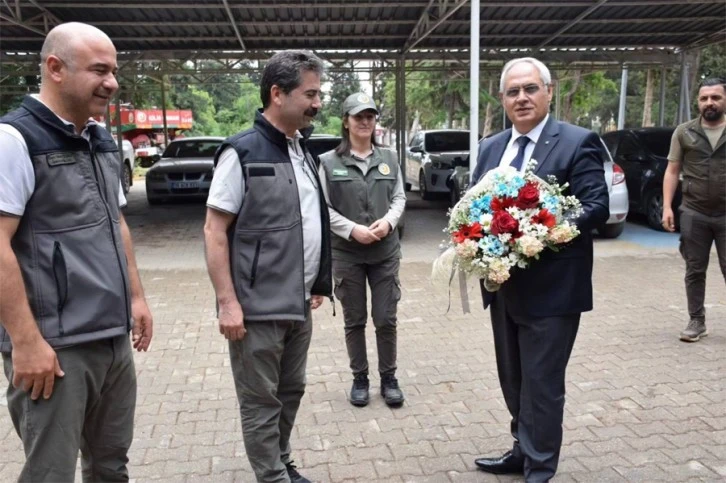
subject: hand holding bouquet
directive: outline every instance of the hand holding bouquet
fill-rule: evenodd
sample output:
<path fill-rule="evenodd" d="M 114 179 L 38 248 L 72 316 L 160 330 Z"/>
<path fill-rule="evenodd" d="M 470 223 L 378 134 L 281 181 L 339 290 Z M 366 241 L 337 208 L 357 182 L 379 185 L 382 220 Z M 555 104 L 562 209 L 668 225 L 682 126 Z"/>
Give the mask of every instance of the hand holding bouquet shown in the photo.
<path fill-rule="evenodd" d="M 524 175 L 510 167 L 502 167 L 491 170 L 472 188 L 468 191 L 450 212 L 449 224 L 445 231 L 450 235 L 450 250 L 454 250 L 453 267 L 483 280 L 488 291 L 495 291 L 510 278 L 510 272 L 513 267 L 526 268 L 532 260 L 538 259 L 541 252 L 546 249 L 557 251 L 581 233 L 572 222 L 582 211 L 580 203 L 575 197 L 563 195 L 568 184 L 560 186 L 552 175 L 548 183 L 534 175 L 532 169 L 536 162 L 531 160 Z M 442 256 L 442 260 L 452 258 Z"/>

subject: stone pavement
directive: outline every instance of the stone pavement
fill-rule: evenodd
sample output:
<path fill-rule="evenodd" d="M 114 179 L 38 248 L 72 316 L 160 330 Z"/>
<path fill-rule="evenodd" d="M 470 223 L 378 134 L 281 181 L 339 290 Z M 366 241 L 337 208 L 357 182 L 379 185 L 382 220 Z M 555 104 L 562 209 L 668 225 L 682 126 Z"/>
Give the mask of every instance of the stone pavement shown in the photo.
<path fill-rule="evenodd" d="M 707 298 L 710 336 L 695 344 L 684 344 L 676 339 L 686 320 L 682 261 L 672 248 L 653 250 L 615 241 L 597 240 L 595 268 L 595 310 L 584 315 L 569 367 L 564 442 L 557 481 L 726 481 L 726 291 L 715 259 L 709 268 Z M 408 399 L 402 409 L 388 409 L 378 395 L 378 376 L 373 376 L 371 405 L 355 409 L 345 400 L 350 384 L 339 303 L 335 318 L 328 301 L 315 313 L 315 330 L 308 361 L 308 386 L 293 434 L 293 456 L 303 475 L 318 482 L 458 482 L 519 481 L 511 477 L 494 477 L 474 470 L 474 457 L 499 454 L 509 447 L 508 416 L 498 384 L 490 327 L 475 290 L 471 292 L 473 314 L 463 314 L 456 294 L 447 314 L 447 293 L 429 284 L 430 261 L 436 254 L 444 208 L 413 203 L 409 206 L 401 278 L 403 293 L 399 311 L 399 379 Z M 156 323 L 152 351 L 136 355 L 139 389 L 135 436 L 129 469 L 135 481 L 206 482 L 254 481 L 245 456 L 226 344 L 216 329 L 213 293 L 203 264 L 201 227 L 205 208 L 200 205 L 177 205 L 148 208 L 144 201 L 142 187 L 133 190 L 127 215 L 135 240 L 143 281 Z M 23 460 L 22 448 L 4 406 L 0 411 L 0 482 L 16 480 Z M 369 355 L 372 367 L 376 367 L 375 341 L 369 329 Z M 0 389 L 4 395 L 6 381 L 2 377 Z"/>

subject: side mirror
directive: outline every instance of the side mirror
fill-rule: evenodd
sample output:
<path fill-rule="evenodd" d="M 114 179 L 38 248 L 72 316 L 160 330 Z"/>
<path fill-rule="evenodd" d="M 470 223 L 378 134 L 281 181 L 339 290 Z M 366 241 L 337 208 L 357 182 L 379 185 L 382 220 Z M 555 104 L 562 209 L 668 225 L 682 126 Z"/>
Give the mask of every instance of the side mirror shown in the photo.
<path fill-rule="evenodd" d="M 469 165 L 469 158 L 455 157 L 452 163 L 454 167 L 468 167 Z"/>
<path fill-rule="evenodd" d="M 423 151 L 422 147 L 420 146 L 413 146 L 410 148 L 410 152 L 415 153 L 422 153 Z"/>
<path fill-rule="evenodd" d="M 161 155 L 157 154 L 155 154 L 151 156 L 152 161 L 155 162 L 159 161 L 161 159 Z"/>

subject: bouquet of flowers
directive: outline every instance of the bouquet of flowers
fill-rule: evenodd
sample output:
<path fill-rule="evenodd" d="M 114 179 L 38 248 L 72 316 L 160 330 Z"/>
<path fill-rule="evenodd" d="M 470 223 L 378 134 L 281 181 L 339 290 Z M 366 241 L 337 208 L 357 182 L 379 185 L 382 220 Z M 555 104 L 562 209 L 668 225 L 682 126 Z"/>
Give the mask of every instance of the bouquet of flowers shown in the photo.
<path fill-rule="evenodd" d="M 448 227 L 444 230 L 450 235 L 449 249 L 441 258 L 441 263 L 453 264 L 451 274 L 454 268 L 483 280 L 488 291 L 495 291 L 510 278 L 510 272 L 513 267 L 526 268 L 532 260 L 537 260 L 544 249 L 557 251 L 581 233 L 572 222 L 582 211 L 580 203 L 574 196 L 563 195 L 568 185 L 558 185 L 556 178 L 551 175 L 547 181 L 538 178 L 532 171 L 536 161 L 530 160 L 523 175 L 512 167 L 502 167 L 491 170 L 473 187 L 462 198 L 450 211 Z"/>

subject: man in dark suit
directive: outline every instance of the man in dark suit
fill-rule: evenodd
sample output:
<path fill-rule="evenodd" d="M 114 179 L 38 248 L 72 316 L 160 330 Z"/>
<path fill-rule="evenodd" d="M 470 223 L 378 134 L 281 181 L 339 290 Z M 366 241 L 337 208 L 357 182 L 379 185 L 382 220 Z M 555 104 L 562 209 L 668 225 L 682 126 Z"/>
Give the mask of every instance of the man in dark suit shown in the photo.
<path fill-rule="evenodd" d="M 499 166 L 514 166 L 523 171 L 528 159 L 536 160 L 535 174 L 544 179 L 553 174 L 560 184 L 569 182 L 569 193 L 581 201 L 583 213 L 575 222 L 581 233 L 568 247 L 558 252 L 546 251 L 526 269 L 514 269 L 509 280 L 497 292 L 491 293 L 482 288 L 485 308 L 490 307 L 500 385 L 511 417 L 511 431 L 514 438 L 513 448 L 500 457 L 476 459 L 475 463 L 482 470 L 494 474 L 523 473 L 527 482 L 548 481 L 556 472 L 562 439 L 562 425 L 565 395 L 565 372 L 578 329 L 581 313 L 592 309 L 592 281 L 593 249 L 591 230 L 608 219 L 608 193 L 604 175 L 601 141 L 592 131 L 554 120 L 548 113 L 552 96 L 551 77 L 546 66 L 534 58 L 520 58 L 508 62 L 503 69 L 500 85 L 500 98 L 513 127 L 480 142 L 477 167 L 472 178 L 472 186 L 488 171 Z"/>

